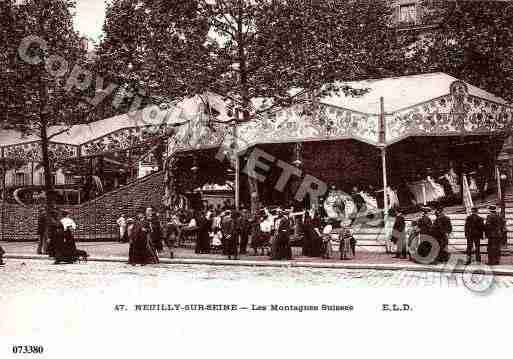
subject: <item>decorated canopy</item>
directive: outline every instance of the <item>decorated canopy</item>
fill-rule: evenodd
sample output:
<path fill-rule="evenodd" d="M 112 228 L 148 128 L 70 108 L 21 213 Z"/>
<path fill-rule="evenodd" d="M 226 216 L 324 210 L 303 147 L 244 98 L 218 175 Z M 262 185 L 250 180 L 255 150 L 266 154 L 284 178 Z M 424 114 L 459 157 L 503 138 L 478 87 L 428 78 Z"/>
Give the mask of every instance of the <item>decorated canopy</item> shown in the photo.
<path fill-rule="evenodd" d="M 198 110 L 198 116 L 178 127 L 176 135 L 169 140 L 168 154 L 172 155 L 178 152 L 213 148 L 234 143 L 240 152 L 257 144 L 353 139 L 377 146 L 389 145 L 411 136 L 438 136 L 486 134 L 510 132 L 513 121 L 513 107 L 502 99 L 486 91 L 466 83 L 444 73 L 431 73 L 427 74 L 346 83 L 351 87 L 368 90 L 363 96 L 355 97 L 340 95 L 321 98 L 317 110 L 313 115 L 301 104 L 233 126 L 230 123 L 226 107 L 221 99 L 211 94 L 202 97 L 202 102 L 208 102 L 208 108 L 214 108 L 220 114 L 214 123 L 204 111 Z M 380 138 L 380 132 L 384 134 L 384 138 Z M 383 97 L 383 110 L 380 106 Z"/>
<path fill-rule="evenodd" d="M 135 147 L 156 136 L 165 134 L 168 128 L 181 123 L 185 123 L 197 117 L 197 104 L 195 99 L 187 99 L 168 109 L 164 110 L 154 106 L 130 114 L 125 114 L 83 125 L 77 125 L 67 128 L 56 126 L 49 128 L 48 134 L 51 138 L 49 142 L 50 160 L 56 161 L 82 157 L 100 155 L 106 153 L 126 150 Z M 20 160 L 30 162 L 37 162 L 41 161 L 40 139 L 36 136 L 27 136 L 13 130 L 0 130 L 0 158 Z"/>

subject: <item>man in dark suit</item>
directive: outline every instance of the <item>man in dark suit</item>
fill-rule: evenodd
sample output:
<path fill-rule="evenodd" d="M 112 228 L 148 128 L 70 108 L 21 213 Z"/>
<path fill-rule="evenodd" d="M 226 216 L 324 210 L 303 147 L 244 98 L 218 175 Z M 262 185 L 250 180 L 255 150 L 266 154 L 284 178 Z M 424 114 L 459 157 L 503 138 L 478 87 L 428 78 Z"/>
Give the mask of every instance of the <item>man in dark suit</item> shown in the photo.
<path fill-rule="evenodd" d="M 401 258 L 405 259 L 407 256 L 407 250 L 406 235 L 405 230 L 406 224 L 405 219 L 403 215 L 400 211 L 392 211 L 391 215 L 395 215 L 395 219 L 393 227 L 392 240 L 397 246 L 396 253 L 394 258 Z"/>
<path fill-rule="evenodd" d="M 466 263 L 467 265 L 471 263 L 472 250 L 475 246 L 476 254 L 476 261 L 481 263 L 480 247 L 484 232 L 485 228 L 484 222 L 482 218 L 478 215 L 478 209 L 474 207 L 471 211 L 472 213 L 466 218 L 465 227 L 465 236 L 467 240 L 467 261 Z"/>
<path fill-rule="evenodd" d="M 417 225 L 419 233 L 419 245 L 417 249 L 417 253 L 420 257 L 427 258 L 430 254 L 432 250 L 432 246 L 430 243 L 430 241 L 432 234 L 433 223 L 429 216 L 430 208 L 424 207 L 422 210 L 423 214 L 421 218 L 417 220 Z"/>
<path fill-rule="evenodd" d="M 247 247 L 249 239 L 249 235 L 251 230 L 251 226 L 250 215 L 247 209 L 243 208 L 242 210 L 242 214 L 240 220 L 240 249 L 239 254 L 243 255 L 247 254 Z"/>
<path fill-rule="evenodd" d="M 488 240 L 488 265 L 496 265 L 500 264 L 500 252 L 502 237 L 503 236 L 502 232 L 504 227 L 502 218 L 497 214 L 496 210 L 496 206 L 489 206 L 490 213 L 487 217 L 485 225 L 485 230 L 486 236 Z"/>
<path fill-rule="evenodd" d="M 438 257 L 438 261 L 443 262 L 447 262 L 449 258 L 448 245 L 448 238 L 450 233 L 452 233 L 452 225 L 449 217 L 444 214 L 442 207 L 438 207 L 435 213 L 436 218 L 433 224 L 433 235 L 439 243 L 440 249 Z"/>

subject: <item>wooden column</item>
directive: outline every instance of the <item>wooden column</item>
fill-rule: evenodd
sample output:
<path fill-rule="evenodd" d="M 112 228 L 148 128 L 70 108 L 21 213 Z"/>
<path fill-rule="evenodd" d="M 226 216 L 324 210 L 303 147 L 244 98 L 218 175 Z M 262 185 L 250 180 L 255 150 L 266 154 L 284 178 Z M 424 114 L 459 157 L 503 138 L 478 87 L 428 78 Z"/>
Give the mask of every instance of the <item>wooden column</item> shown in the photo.
<path fill-rule="evenodd" d="M 382 164 L 383 178 L 384 198 L 384 215 L 386 216 L 388 213 L 388 206 L 389 208 L 387 190 L 388 185 L 387 180 L 387 172 L 386 151 L 386 147 L 382 147 L 384 148 L 381 148 L 381 154 Z"/>
<path fill-rule="evenodd" d="M 384 207 L 384 219 L 387 220 L 389 206 L 388 202 L 387 189 L 388 186 L 387 181 L 388 173 L 387 175 L 386 148 L 386 131 L 385 116 L 384 99 L 382 96 L 380 99 L 380 108 L 379 131 L 379 142 L 381 150 L 381 159 L 383 179 L 383 185 Z"/>

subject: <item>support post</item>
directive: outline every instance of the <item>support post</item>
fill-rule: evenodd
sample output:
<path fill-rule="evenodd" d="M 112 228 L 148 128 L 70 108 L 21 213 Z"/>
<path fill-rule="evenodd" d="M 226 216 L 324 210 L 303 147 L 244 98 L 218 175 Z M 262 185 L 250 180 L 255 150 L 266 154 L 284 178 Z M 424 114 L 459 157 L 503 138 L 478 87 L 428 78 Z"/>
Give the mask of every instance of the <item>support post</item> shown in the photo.
<path fill-rule="evenodd" d="M 235 205 L 237 212 L 240 208 L 240 161 L 239 156 L 236 152 L 235 157 Z"/>
<path fill-rule="evenodd" d="M 387 179 L 387 175 L 386 148 L 386 132 L 385 117 L 384 98 L 380 96 L 380 107 L 379 130 L 379 143 L 381 150 L 381 157 L 382 167 L 383 181 L 384 211 L 384 220 L 387 221 L 388 213 L 388 199 L 387 186 L 388 188 Z"/>
<path fill-rule="evenodd" d="M 386 217 L 388 214 L 388 208 L 389 210 L 387 187 L 388 187 L 387 178 L 387 174 L 386 153 L 386 147 L 382 147 L 381 149 L 382 169 L 383 175 L 384 203 L 384 216 Z"/>

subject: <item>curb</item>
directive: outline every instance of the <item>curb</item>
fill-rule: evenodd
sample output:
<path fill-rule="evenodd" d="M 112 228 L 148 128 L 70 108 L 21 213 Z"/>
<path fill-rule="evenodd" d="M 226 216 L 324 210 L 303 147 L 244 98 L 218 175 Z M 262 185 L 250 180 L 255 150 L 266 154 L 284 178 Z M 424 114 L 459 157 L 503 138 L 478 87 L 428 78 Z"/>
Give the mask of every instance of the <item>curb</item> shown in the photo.
<path fill-rule="evenodd" d="M 450 273 L 457 274 L 472 273 L 474 272 L 481 273 L 484 271 L 475 265 L 469 266 L 460 265 L 455 268 L 449 268 L 425 265 L 411 264 L 372 264 L 344 263 L 309 262 L 291 261 L 282 261 L 278 262 L 274 261 L 228 260 L 216 259 L 196 259 L 178 258 L 176 259 L 160 258 L 160 264 L 181 265 L 200 265 L 223 266 L 231 266 L 279 268 L 308 268 L 331 269 L 366 270 L 379 270 L 400 271 L 423 272 Z M 10 259 L 16 259 L 39 260 L 54 261 L 45 255 L 6 254 L 3 258 Z M 121 257 L 89 257 L 88 261 L 94 262 L 127 263 L 127 258 Z M 502 276 L 513 276 L 513 269 L 502 269 L 489 267 L 485 267 L 484 273 Z"/>

